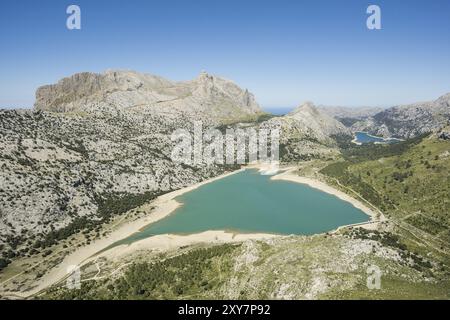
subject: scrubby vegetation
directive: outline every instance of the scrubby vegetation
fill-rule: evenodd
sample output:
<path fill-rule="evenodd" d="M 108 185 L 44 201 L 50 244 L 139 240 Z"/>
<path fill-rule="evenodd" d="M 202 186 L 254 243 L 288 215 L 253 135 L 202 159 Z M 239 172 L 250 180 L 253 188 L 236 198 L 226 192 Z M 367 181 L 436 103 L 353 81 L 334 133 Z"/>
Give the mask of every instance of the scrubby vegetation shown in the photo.
<path fill-rule="evenodd" d="M 138 261 L 113 277 L 107 276 L 99 280 L 82 281 L 81 290 L 68 290 L 64 288 L 53 288 L 45 293 L 41 298 L 59 299 L 332 299 L 355 298 L 379 298 L 388 297 L 396 299 L 411 298 L 448 299 L 450 283 L 444 269 L 439 265 L 422 256 L 408 252 L 399 238 L 392 233 L 367 231 L 362 229 L 358 229 L 343 235 L 320 235 L 312 237 L 292 237 L 271 242 L 259 241 L 247 241 L 240 245 L 220 245 L 204 248 L 181 248 L 176 251 L 150 258 L 145 250 L 138 258 L 134 256 Z M 371 265 L 377 265 L 382 271 L 381 290 L 369 290 L 366 285 L 367 269 Z M 104 274 L 108 274 L 113 270 L 118 270 L 116 265 Z"/>
<path fill-rule="evenodd" d="M 138 207 L 151 200 L 157 197 L 161 193 L 155 192 L 147 192 L 143 194 L 111 194 L 97 195 L 96 199 L 98 206 L 98 213 L 99 219 L 90 219 L 87 217 L 77 217 L 65 227 L 55 230 L 51 230 L 42 240 L 38 240 L 33 244 L 34 249 L 41 248 L 46 248 L 56 244 L 61 240 L 66 239 L 71 236 L 82 231 L 86 234 L 94 230 L 100 231 L 100 227 L 105 223 L 109 222 L 114 215 L 121 214 Z"/>
<path fill-rule="evenodd" d="M 410 265 L 414 268 L 423 271 L 432 268 L 431 262 L 427 259 L 419 255 L 408 250 L 407 246 L 403 243 L 398 235 L 388 232 L 382 232 L 375 230 L 367 230 L 363 228 L 355 228 L 343 233 L 347 236 L 353 239 L 367 239 L 377 241 L 384 246 L 399 249 L 400 256 L 402 257 L 402 263 Z"/>
<path fill-rule="evenodd" d="M 0 271 L 6 267 L 11 261 L 7 259 L 3 258 L 0 258 Z"/>
<path fill-rule="evenodd" d="M 337 179 L 340 183 L 353 189 L 374 205 L 381 209 L 387 215 L 440 238 L 446 242 L 450 241 L 449 231 L 450 227 L 450 196 L 450 144 L 446 141 L 431 137 L 427 134 L 416 138 L 395 144 L 387 145 L 380 145 L 368 144 L 343 150 L 343 159 L 327 166 L 320 171 L 327 176 Z"/>
<path fill-rule="evenodd" d="M 407 151 L 412 147 L 420 143 L 431 134 L 427 133 L 411 139 L 390 144 L 365 143 L 359 146 L 352 143 L 349 147 L 342 150 L 343 156 L 345 160 L 353 163 L 365 161 L 370 160 L 375 160 L 386 157 L 398 156 L 401 155 Z"/>
<path fill-rule="evenodd" d="M 81 288 L 77 290 L 70 290 L 57 288 L 50 291 L 47 297 L 63 299 L 170 299 L 186 297 L 195 299 L 204 295 L 209 291 L 219 286 L 229 279 L 222 275 L 229 273 L 232 265 L 230 257 L 240 245 L 228 244 L 206 248 L 194 249 L 186 253 L 152 262 L 144 262 L 132 264 L 122 276 L 113 281 L 106 281 L 99 283 L 92 281 L 83 282 Z"/>
<path fill-rule="evenodd" d="M 227 259 L 228 255 L 234 251 L 236 247 L 235 245 L 225 245 L 214 247 L 194 250 L 188 253 L 161 261 L 150 263 L 146 263 L 134 264 L 125 274 L 123 278 L 117 281 L 114 292 L 117 297 L 122 299 L 126 298 L 141 299 L 169 299 L 186 295 L 191 297 L 209 290 L 219 285 L 219 283 L 228 280 L 221 278 L 222 273 L 229 271 L 231 267 L 231 261 Z"/>
<path fill-rule="evenodd" d="M 125 213 L 131 209 L 138 207 L 154 199 L 164 192 L 153 192 L 149 191 L 142 194 L 115 193 L 108 193 L 95 196 L 98 207 L 98 213 L 100 217 L 107 221 L 113 216 L 117 214 Z"/>

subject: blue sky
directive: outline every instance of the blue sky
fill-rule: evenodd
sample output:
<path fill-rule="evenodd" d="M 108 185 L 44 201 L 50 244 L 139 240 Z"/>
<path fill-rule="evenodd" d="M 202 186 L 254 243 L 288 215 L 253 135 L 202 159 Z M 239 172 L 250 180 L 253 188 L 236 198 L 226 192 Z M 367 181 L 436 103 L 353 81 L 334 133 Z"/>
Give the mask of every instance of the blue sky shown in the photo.
<path fill-rule="evenodd" d="M 386 106 L 434 99 L 450 90 L 450 0 L 391 1 L 336 0 L 286 1 L 242 0 L 238 1 L 192 0 L 129 1 L 107 0 L 48 0 L 40 1 L 2 0 L 0 7 L 0 107 L 31 107 L 34 101 L 34 92 L 38 86 L 55 82 L 61 78 L 82 71 L 102 72 L 107 69 L 130 69 L 159 75 L 176 80 L 193 79 L 202 70 L 231 79 L 255 94 L 259 103 L 266 108 L 295 106 L 306 100 L 328 105 L 371 106 Z M 71 4 L 80 5 L 82 13 L 82 30 L 69 31 L 66 27 L 66 7 Z M 367 30 L 366 25 L 366 10 L 369 4 L 379 4 L 382 14 L 382 30 Z"/>

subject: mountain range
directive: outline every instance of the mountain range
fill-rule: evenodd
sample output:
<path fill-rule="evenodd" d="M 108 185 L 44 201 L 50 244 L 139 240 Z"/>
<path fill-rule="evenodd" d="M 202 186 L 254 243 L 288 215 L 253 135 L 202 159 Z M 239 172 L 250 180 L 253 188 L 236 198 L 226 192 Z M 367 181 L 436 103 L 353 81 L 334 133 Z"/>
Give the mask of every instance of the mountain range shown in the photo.
<path fill-rule="evenodd" d="M 195 79 L 188 81 L 178 82 L 167 80 L 162 77 L 130 71 L 107 71 L 103 74 L 87 73 L 80 73 L 64 79 L 53 85 L 48 85 L 38 88 L 36 95 L 35 109 L 43 111 L 64 112 L 102 112 L 127 111 L 139 113 L 148 113 L 172 118 L 184 113 L 189 117 L 215 123 L 253 117 L 262 112 L 253 95 L 247 90 L 242 89 L 231 81 L 203 72 Z"/>
<path fill-rule="evenodd" d="M 402 138 L 405 139 L 414 137 L 427 132 L 435 132 L 450 124 L 450 92 L 433 101 L 391 107 L 368 117 L 355 122 L 351 126 L 352 131 L 365 131 L 375 135 L 386 137 Z"/>
<path fill-rule="evenodd" d="M 237 168 L 232 166 L 198 164 L 194 165 L 177 164 L 171 161 L 172 144 L 171 133 L 180 128 L 192 131 L 192 122 L 202 120 L 205 127 L 248 127 L 281 129 L 280 140 L 280 154 L 282 162 L 318 159 L 328 160 L 337 158 L 340 152 L 338 140 L 352 140 L 353 130 L 366 131 L 373 134 L 406 138 L 430 131 L 437 131 L 447 125 L 450 113 L 450 93 L 432 102 L 390 108 L 383 110 L 376 108 L 356 109 L 316 107 L 312 102 L 303 103 L 285 116 L 276 116 L 264 113 L 251 93 L 229 80 L 203 72 L 194 80 L 180 82 L 172 81 L 156 76 L 129 71 L 108 71 L 102 74 L 81 73 L 62 79 L 58 83 L 41 87 L 36 91 L 36 102 L 33 110 L 0 110 L 0 247 L 9 259 L 17 257 L 30 257 L 40 252 L 46 255 L 46 249 L 58 241 L 83 230 L 99 232 L 100 226 L 164 193 L 191 185 Z"/>

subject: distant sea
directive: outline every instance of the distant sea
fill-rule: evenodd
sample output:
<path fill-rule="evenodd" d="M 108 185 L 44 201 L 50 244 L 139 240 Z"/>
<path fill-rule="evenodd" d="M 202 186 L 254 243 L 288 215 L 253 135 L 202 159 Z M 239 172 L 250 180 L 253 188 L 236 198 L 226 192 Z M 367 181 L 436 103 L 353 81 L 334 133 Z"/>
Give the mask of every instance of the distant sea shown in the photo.
<path fill-rule="evenodd" d="M 264 111 L 277 115 L 284 115 L 288 113 L 294 109 L 294 107 L 267 107 L 263 108 Z"/>

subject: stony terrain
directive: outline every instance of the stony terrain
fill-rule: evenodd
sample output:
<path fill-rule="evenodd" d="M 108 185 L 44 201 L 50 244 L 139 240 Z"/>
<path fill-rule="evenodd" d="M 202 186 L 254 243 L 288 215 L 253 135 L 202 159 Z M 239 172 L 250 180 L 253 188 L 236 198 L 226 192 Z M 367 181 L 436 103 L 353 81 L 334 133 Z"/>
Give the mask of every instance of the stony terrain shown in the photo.
<path fill-rule="evenodd" d="M 448 94 L 430 103 L 391 108 L 383 111 L 368 109 L 358 113 L 338 108 L 330 110 L 306 102 L 285 116 L 275 116 L 262 113 L 252 94 L 230 81 L 203 72 L 193 81 L 177 82 L 129 71 L 108 71 L 102 74 L 82 73 L 63 79 L 56 84 L 38 88 L 34 110 L 0 110 L 0 263 L 1 281 L 20 275 L 8 283 L 8 292 L 31 286 L 51 267 L 61 262 L 66 253 L 108 233 L 108 227 L 123 219 L 131 221 L 151 210 L 152 200 L 162 193 L 181 188 L 238 168 L 234 165 L 178 164 L 171 160 L 174 143 L 170 136 L 177 128 L 192 131 L 194 121 L 201 120 L 205 128 L 280 129 L 280 155 L 282 162 L 308 169 L 312 175 L 379 208 L 389 217 L 389 221 L 369 232 L 362 229 L 344 229 L 335 233 L 308 237 L 285 237 L 264 241 L 248 241 L 242 244 L 217 246 L 201 245 L 182 247 L 170 252 L 139 252 L 120 261 L 98 261 L 84 266 L 82 290 L 68 291 L 54 288 L 44 293 L 44 297 L 57 298 L 250 298 L 311 299 L 324 298 L 449 298 L 449 273 L 448 166 L 450 130 L 446 126 L 450 106 Z M 422 136 L 394 145 L 356 146 L 350 143 L 353 129 L 381 135 L 408 138 L 433 130 L 432 136 Z M 369 265 L 381 267 L 383 274 L 382 290 L 368 291 L 365 282 Z"/>
<path fill-rule="evenodd" d="M 200 164 L 195 166 L 172 163 L 171 156 L 174 144 L 170 135 L 177 129 L 193 130 L 193 121 L 202 120 L 204 127 L 259 128 L 281 129 L 281 157 L 285 162 L 318 157 L 334 157 L 339 153 L 334 136 L 343 135 L 350 137 L 350 131 L 337 121 L 318 110 L 310 103 L 304 104 L 283 118 L 264 115 L 251 94 L 230 81 L 203 73 L 195 80 L 184 82 L 173 82 L 155 76 L 126 71 L 109 71 L 103 74 L 82 73 L 63 79 L 54 85 L 44 86 L 37 90 L 34 110 L 0 110 L 1 145 L 0 160 L 0 242 L 3 265 L 15 258 L 32 256 L 43 252 L 60 240 L 86 229 L 99 233 L 102 224 L 114 217 L 151 200 L 162 193 L 188 186 L 226 171 L 235 170 L 235 166 L 224 166 Z"/>
<path fill-rule="evenodd" d="M 45 86 L 37 89 L 35 110 L 0 110 L 1 145 L 0 160 L 0 245 L 5 259 L 34 254 L 40 249 L 50 246 L 60 239 L 86 228 L 94 229 L 103 222 L 107 222 L 113 214 L 119 214 L 150 200 L 162 193 L 184 187 L 235 168 L 201 164 L 194 166 L 172 163 L 171 156 L 174 143 L 170 136 L 177 128 L 192 131 L 194 120 L 203 120 L 206 127 L 240 119 L 246 121 L 262 112 L 251 94 L 229 81 L 203 73 L 197 79 L 181 83 L 176 83 L 154 76 L 122 71 L 110 71 L 103 74 L 81 73 L 62 80 L 56 85 Z"/>
<path fill-rule="evenodd" d="M 403 244 L 391 232 L 367 231 L 362 229 L 344 230 L 338 234 L 305 237 L 293 236 L 261 241 L 250 240 L 238 245 L 205 246 L 201 245 L 174 250 L 163 254 L 150 251 L 141 251 L 120 261 L 99 260 L 82 268 L 81 290 L 71 290 L 56 286 L 43 294 L 41 298 L 62 299 L 262 299 L 375 299 L 381 298 L 404 299 L 418 298 L 433 299 L 449 299 L 448 271 L 442 268 L 441 264 L 407 251 Z M 380 289 L 367 287 L 367 279 L 371 273 L 370 268 L 377 268 L 380 272 Z"/>
<path fill-rule="evenodd" d="M 348 127 L 350 127 L 356 122 L 365 120 L 384 110 L 383 108 L 379 107 L 351 107 L 329 106 L 319 106 L 318 109 L 334 118 Z"/>
<path fill-rule="evenodd" d="M 78 218 L 90 220 L 107 220 L 111 214 L 120 213 L 151 199 L 158 194 L 183 187 L 208 178 L 223 172 L 226 168 L 202 165 L 194 167 L 173 163 L 171 159 L 172 144 L 169 134 L 178 128 L 188 127 L 188 123 L 182 120 L 169 122 L 162 116 L 139 115 L 120 112 L 114 115 L 106 114 L 62 114 L 37 111 L 0 111 L 1 137 L 0 172 L 0 243 L 16 252 L 26 254 L 34 244 L 37 248 L 51 244 L 53 239 L 45 239 L 52 230 L 59 230 L 64 227 L 69 227 L 66 231 L 70 233 L 71 223 L 85 221 Z M 48 240 L 49 243 L 40 245 L 38 240 Z M 54 234 L 57 239 L 64 235 Z M 75 230 L 79 227 L 72 225 Z"/>

